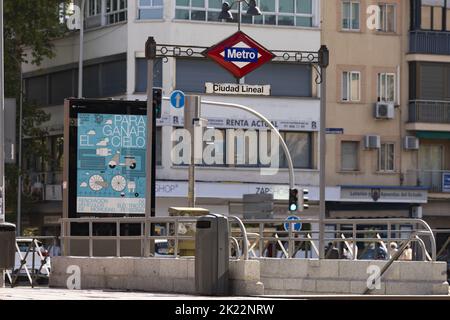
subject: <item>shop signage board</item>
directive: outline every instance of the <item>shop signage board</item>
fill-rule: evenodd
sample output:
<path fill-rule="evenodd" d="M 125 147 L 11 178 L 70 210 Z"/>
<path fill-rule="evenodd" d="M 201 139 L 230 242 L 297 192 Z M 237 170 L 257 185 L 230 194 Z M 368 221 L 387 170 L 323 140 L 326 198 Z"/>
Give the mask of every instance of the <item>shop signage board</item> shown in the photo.
<path fill-rule="evenodd" d="M 349 187 L 341 186 L 341 201 L 356 202 L 369 202 L 392 203 L 427 203 L 428 196 L 428 192 L 426 188 L 411 187 L 411 188 L 394 187 L 390 188 L 382 187 Z"/>

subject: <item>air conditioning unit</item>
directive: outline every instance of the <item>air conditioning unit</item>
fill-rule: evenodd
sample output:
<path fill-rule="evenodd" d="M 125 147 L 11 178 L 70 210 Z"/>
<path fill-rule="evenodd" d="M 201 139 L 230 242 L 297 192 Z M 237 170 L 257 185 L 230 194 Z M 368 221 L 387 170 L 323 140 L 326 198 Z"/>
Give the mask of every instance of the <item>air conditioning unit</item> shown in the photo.
<path fill-rule="evenodd" d="M 419 139 L 413 136 L 406 136 L 404 139 L 404 149 L 409 150 L 418 150 L 419 148 Z"/>
<path fill-rule="evenodd" d="M 375 106 L 374 116 L 378 119 L 393 119 L 394 117 L 394 103 L 390 102 L 377 102 Z"/>
<path fill-rule="evenodd" d="M 365 148 L 368 149 L 380 149 L 381 147 L 381 140 L 380 136 L 374 135 L 368 135 L 366 136 L 365 137 Z"/>

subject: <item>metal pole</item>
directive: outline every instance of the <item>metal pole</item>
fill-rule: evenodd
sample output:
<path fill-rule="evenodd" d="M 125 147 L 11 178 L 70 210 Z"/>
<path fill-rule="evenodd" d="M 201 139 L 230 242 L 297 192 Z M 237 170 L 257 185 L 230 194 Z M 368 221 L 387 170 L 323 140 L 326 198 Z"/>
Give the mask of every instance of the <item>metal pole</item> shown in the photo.
<path fill-rule="evenodd" d="M 329 51 L 326 45 L 322 45 L 318 53 L 318 57 L 320 69 L 320 82 L 316 82 L 321 84 L 320 91 L 320 159 L 319 164 L 320 168 L 319 185 L 319 196 L 320 200 L 319 207 L 319 259 L 325 259 L 325 236 L 324 234 L 326 214 L 326 97 L 327 99 L 326 83 L 327 79 L 326 70 L 329 64 Z"/>
<path fill-rule="evenodd" d="M 150 246 L 149 238 L 150 234 L 150 218 L 152 214 L 152 180 L 154 177 L 152 176 L 153 170 L 152 171 L 153 147 L 152 143 L 153 139 L 153 84 L 154 64 L 154 60 L 156 57 L 156 42 L 153 37 L 149 37 L 146 43 L 145 51 L 147 62 L 148 71 L 147 72 L 147 133 L 146 156 L 146 192 L 144 234 L 144 257 L 149 257 L 154 246 Z"/>
<path fill-rule="evenodd" d="M 21 204 L 22 182 L 22 134 L 23 102 L 23 83 L 22 66 L 19 60 L 20 66 L 20 82 L 21 80 L 20 86 L 19 109 L 19 133 L 18 168 L 19 172 L 18 177 L 17 203 L 17 225 L 16 229 L 17 231 L 17 235 L 20 236 L 21 234 Z"/>
<path fill-rule="evenodd" d="M 5 189 L 4 191 L 5 184 L 5 180 L 4 173 L 5 175 L 4 158 L 4 43 L 3 20 L 3 0 L 0 0 L 0 222 L 5 222 L 5 200 Z"/>
<path fill-rule="evenodd" d="M 191 144 L 190 151 L 191 149 L 188 177 L 188 207 L 195 208 L 195 144 L 195 130 L 194 121 L 200 120 L 200 96 L 186 96 L 184 111 L 184 126 L 189 132 L 191 139 Z"/>
<path fill-rule="evenodd" d="M 242 0 L 238 2 L 238 31 L 241 31 L 241 2 Z"/>
<path fill-rule="evenodd" d="M 81 4 L 80 13 L 80 33 L 79 54 L 79 64 L 78 85 L 78 98 L 83 98 L 83 71 L 84 49 L 84 16 L 85 4 L 85 0 L 82 0 Z"/>
<path fill-rule="evenodd" d="M 325 170 L 326 166 L 326 68 L 321 68 L 321 73 L 322 81 L 321 85 L 320 110 L 320 174 L 319 188 L 320 190 L 319 221 L 319 258 L 324 260 L 325 256 L 325 251 L 324 230 L 325 226 L 324 222 L 326 217 L 326 192 L 325 194 L 326 186 L 326 179 L 325 181 L 326 174 Z"/>

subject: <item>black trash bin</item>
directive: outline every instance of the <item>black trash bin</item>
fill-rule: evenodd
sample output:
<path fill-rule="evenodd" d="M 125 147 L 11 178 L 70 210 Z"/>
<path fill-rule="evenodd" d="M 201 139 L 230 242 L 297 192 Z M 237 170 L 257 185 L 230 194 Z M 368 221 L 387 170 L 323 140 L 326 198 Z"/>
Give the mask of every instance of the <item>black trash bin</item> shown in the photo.
<path fill-rule="evenodd" d="M 13 269 L 15 262 L 16 238 L 16 225 L 4 222 L 0 222 L 0 270 Z"/>
<path fill-rule="evenodd" d="M 195 260 L 195 271 L 196 293 L 204 295 L 210 295 L 223 296 L 228 294 L 229 268 L 229 241 L 228 218 L 222 215 L 215 214 L 211 214 L 199 218 L 196 225 Z"/>

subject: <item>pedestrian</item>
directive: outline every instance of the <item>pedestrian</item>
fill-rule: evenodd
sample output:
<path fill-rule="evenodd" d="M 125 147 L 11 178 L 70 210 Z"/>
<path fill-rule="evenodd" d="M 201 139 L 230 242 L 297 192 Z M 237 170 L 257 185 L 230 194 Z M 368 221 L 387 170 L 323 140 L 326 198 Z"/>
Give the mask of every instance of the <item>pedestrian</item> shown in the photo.
<path fill-rule="evenodd" d="M 326 259 L 339 259 L 339 250 L 334 244 L 330 242 L 326 250 Z"/>
<path fill-rule="evenodd" d="M 393 242 L 390 243 L 390 248 L 389 252 L 391 259 L 398 251 L 398 247 L 397 243 Z"/>
<path fill-rule="evenodd" d="M 49 255 L 52 257 L 59 256 L 61 255 L 61 249 L 59 244 L 59 240 L 57 239 L 55 239 L 53 244 L 48 248 Z"/>
<path fill-rule="evenodd" d="M 386 260 L 387 258 L 387 252 L 384 246 L 377 242 L 375 245 L 375 260 Z"/>
<path fill-rule="evenodd" d="M 408 244 L 403 252 L 399 258 L 399 260 L 406 261 L 412 261 L 412 247 L 411 249 L 410 244 Z"/>

